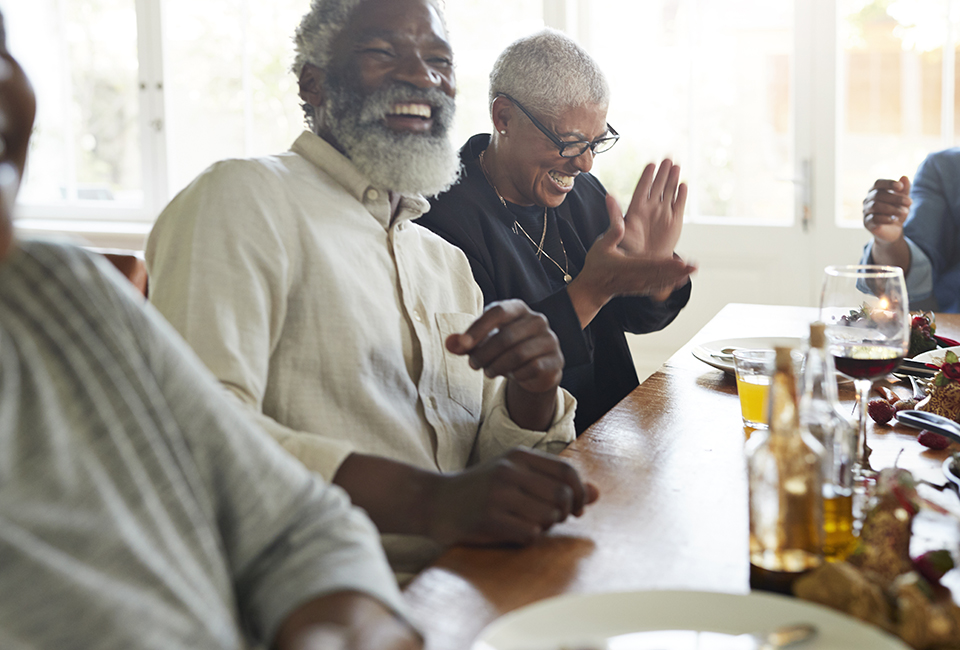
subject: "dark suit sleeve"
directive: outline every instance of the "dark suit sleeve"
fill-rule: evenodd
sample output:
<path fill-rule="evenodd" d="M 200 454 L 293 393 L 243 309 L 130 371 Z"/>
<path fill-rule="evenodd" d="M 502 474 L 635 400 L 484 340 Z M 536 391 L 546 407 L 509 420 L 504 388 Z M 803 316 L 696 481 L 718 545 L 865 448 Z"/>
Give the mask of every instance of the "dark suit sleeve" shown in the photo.
<path fill-rule="evenodd" d="M 960 217 L 960 205 L 956 204 L 959 198 L 952 188 L 960 176 L 960 154 L 947 151 L 929 155 L 918 168 L 910 194 L 913 202 L 909 217 L 904 226 L 904 234 L 920 247 L 931 261 L 935 278 L 943 273 L 958 260 L 954 245 L 957 240 L 957 222 Z"/>

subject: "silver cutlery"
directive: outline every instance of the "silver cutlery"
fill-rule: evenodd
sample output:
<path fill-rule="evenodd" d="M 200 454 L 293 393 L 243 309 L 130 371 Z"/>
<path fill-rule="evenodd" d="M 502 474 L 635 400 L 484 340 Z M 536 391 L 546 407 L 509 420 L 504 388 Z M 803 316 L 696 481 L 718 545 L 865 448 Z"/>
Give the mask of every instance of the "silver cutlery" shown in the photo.
<path fill-rule="evenodd" d="M 915 410 L 904 410 L 897 413 L 897 418 L 898 422 L 915 428 L 930 430 L 945 436 L 956 442 L 960 442 L 960 424 L 950 419 L 930 412 Z"/>

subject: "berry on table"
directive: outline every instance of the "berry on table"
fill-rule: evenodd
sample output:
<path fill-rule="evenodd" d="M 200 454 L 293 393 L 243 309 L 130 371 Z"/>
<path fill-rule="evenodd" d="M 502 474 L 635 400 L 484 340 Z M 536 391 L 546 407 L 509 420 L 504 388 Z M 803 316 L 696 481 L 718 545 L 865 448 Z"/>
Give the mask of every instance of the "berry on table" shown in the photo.
<path fill-rule="evenodd" d="M 891 403 L 884 399 L 872 399 L 868 404 L 867 411 L 870 417 L 878 424 L 885 424 L 891 420 L 895 414 L 895 408 Z"/>
<path fill-rule="evenodd" d="M 918 442 L 925 447 L 935 450 L 939 450 L 946 449 L 950 444 L 950 440 L 944 436 L 928 430 L 922 430 L 917 437 Z"/>

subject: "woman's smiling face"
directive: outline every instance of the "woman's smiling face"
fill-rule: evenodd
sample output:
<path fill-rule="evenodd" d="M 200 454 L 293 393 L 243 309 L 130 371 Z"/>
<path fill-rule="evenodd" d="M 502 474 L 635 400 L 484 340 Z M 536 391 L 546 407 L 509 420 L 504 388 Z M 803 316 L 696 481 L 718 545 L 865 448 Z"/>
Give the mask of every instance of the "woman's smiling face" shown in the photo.
<path fill-rule="evenodd" d="M 573 188 L 577 175 L 592 169 L 594 154 L 590 149 L 575 158 L 562 158 L 556 145 L 545 135 L 508 99 L 499 96 L 494 105 L 494 111 L 508 111 L 507 123 L 496 128 L 507 130 L 507 137 L 499 136 L 498 163 L 508 175 L 505 187 L 498 188 L 506 199 L 520 205 L 559 206 Z M 607 134 L 606 107 L 592 104 L 565 109 L 557 120 L 531 112 L 542 124 L 563 142 L 593 141 Z"/>

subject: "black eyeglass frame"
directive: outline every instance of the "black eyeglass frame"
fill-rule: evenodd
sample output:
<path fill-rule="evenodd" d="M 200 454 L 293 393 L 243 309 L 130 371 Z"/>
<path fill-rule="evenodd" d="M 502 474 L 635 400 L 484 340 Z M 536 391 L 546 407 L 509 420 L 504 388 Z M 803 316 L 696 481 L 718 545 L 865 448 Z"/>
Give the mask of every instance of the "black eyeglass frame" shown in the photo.
<path fill-rule="evenodd" d="M 547 138 L 558 148 L 560 156 L 564 158 L 574 158 L 583 154 L 589 149 L 596 155 L 610 150 L 621 137 L 610 124 L 606 122 L 606 128 L 610 135 L 599 138 L 593 141 L 580 141 L 566 142 L 561 140 L 536 118 L 518 101 L 507 93 L 500 92 L 496 95 L 504 97 L 514 103 Z M 579 151 L 573 155 L 565 155 L 566 150 L 572 147 L 580 147 Z M 598 152 L 596 147 L 611 141 L 610 146 Z"/>

